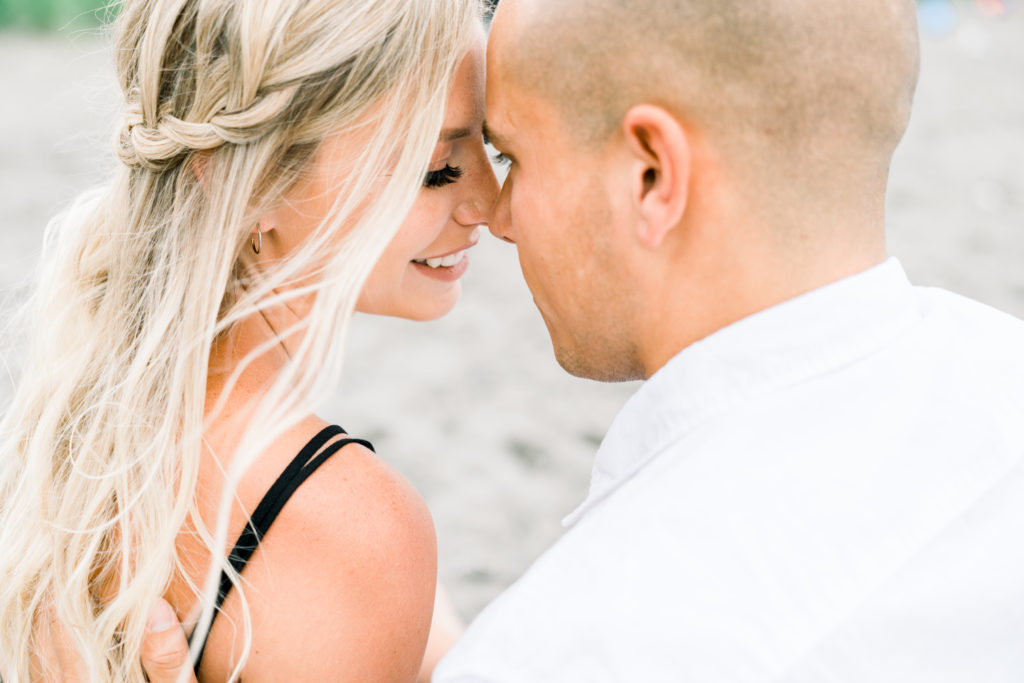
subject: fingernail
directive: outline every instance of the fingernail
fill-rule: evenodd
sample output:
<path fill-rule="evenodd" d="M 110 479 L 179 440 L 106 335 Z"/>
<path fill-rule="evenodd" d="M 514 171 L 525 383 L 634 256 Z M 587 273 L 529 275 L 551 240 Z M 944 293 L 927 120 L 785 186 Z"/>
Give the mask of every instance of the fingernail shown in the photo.
<path fill-rule="evenodd" d="M 160 633 L 169 629 L 178 622 L 176 615 L 170 605 L 166 602 L 162 600 L 152 610 L 146 627 L 149 632 L 156 633 Z"/>

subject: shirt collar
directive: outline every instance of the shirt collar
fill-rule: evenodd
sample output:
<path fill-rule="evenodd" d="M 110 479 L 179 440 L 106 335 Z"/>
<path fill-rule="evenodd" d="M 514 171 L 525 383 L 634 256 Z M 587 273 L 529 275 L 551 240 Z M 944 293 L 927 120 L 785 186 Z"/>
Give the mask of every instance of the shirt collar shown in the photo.
<path fill-rule="evenodd" d="M 921 320 L 917 297 L 899 262 L 892 257 L 880 265 L 749 316 L 685 348 L 656 373 L 627 402 L 613 422 L 596 455 L 588 498 L 562 522 L 568 527 L 645 466 L 663 450 L 705 420 L 746 399 L 777 390 L 850 363 L 869 354 Z"/>

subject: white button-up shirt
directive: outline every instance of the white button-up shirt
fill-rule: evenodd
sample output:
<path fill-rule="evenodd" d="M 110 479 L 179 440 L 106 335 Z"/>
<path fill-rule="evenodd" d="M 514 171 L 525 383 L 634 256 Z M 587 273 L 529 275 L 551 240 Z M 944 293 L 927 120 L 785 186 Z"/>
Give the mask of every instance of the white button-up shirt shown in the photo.
<path fill-rule="evenodd" d="M 1002 683 L 1024 679 L 1024 322 L 942 290 L 911 287 L 896 260 L 884 264 L 744 319 L 685 349 L 643 385 L 618 415 L 597 454 L 589 498 L 565 522 L 572 527 L 523 577 L 482 613 L 438 669 L 434 682 L 599 682 Z"/>

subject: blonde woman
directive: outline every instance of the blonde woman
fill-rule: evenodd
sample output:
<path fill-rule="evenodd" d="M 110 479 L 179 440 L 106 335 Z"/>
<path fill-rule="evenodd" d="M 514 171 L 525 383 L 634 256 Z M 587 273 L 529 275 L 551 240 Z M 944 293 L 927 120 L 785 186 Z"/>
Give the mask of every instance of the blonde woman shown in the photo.
<path fill-rule="evenodd" d="M 313 411 L 339 380 L 342 341 L 353 310 L 431 320 L 454 306 L 467 257 L 498 189 L 480 138 L 483 118 L 482 30 L 475 0 L 125 0 L 115 26 L 115 56 L 126 107 L 116 146 L 123 165 L 105 187 L 82 198 L 48 233 L 47 254 L 26 320 L 29 350 L 12 404 L 4 415 L 0 459 L 0 658 L 4 682 L 48 680 L 143 681 L 138 655 L 151 608 L 163 595 L 190 629 L 199 679 L 411 681 L 419 669 L 430 625 L 436 573 L 435 541 L 429 515 L 416 493 L 363 443 L 322 422 Z"/>

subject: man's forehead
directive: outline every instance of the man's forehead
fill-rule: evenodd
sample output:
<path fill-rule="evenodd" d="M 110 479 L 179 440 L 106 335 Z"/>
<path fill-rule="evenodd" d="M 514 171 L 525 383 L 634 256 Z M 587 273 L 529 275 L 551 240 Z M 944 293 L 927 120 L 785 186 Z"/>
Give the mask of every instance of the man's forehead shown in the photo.
<path fill-rule="evenodd" d="M 501 0 L 491 25 L 487 42 L 486 69 L 489 103 L 491 94 L 503 94 L 504 90 L 515 81 L 516 64 L 520 56 L 517 47 L 521 41 L 519 35 L 521 31 L 520 21 L 517 21 L 517 11 L 519 4 L 513 0 Z"/>
<path fill-rule="evenodd" d="M 486 114 L 483 130 L 485 137 L 497 147 L 504 149 L 514 145 L 519 137 L 521 130 L 530 124 L 523 119 L 530 113 L 525 101 L 525 95 L 518 93 L 516 88 L 507 82 L 500 84 L 494 84 L 494 90 L 488 91 Z M 488 88 L 495 82 L 489 78 Z"/>
<path fill-rule="evenodd" d="M 516 114 L 514 110 L 516 95 L 516 88 L 514 82 L 499 55 L 495 55 L 497 50 L 493 41 L 488 46 L 486 89 L 486 120 L 484 126 L 484 135 L 498 145 L 508 142 L 514 134 Z"/>
<path fill-rule="evenodd" d="M 549 122 L 549 118 L 560 109 L 544 95 L 543 90 L 533 80 L 543 69 L 530 61 L 530 55 L 523 51 L 524 39 L 528 37 L 531 24 L 542 7 L 535 4 L 538 0 L 501 0 L 494 17 L 487 45 L 486 86 L 487 111 L 485 132 L 497 146 L 523 144 L 522 137 Z"/>

